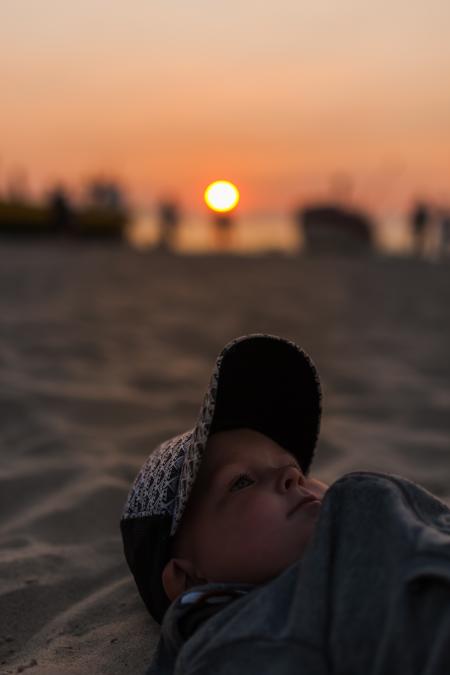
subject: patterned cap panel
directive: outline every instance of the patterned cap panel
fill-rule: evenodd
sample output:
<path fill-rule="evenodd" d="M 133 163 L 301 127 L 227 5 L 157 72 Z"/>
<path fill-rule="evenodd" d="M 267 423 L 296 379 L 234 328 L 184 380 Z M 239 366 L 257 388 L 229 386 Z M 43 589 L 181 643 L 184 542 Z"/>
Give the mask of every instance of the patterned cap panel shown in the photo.
<path fill-rule="evenodd" d="M 139 472 L 130 490 L 121 519 L 146 517 L 156 515 L 173 514 L 178 493 L 181 469 L 188 449 L 192 445 L 193 429 L 167 440 L 159 446 L 149 456 Z"/>
<path fill-rule="evenodd" d="M 175 502 L 175 506 L 170 535 L 174 536 L 186 507 L 189 496 L 191 492 L 198 473 L 208 438 L 211 425 L 214 414 L 219 373 L 223 355 L 222 353 L 216 361 L 215 367 L 211 376 L 209 386 L 206 392 L 194 431 L 192 442 L 186 453 L 186 457 L 182 467 L 178 493 L 178 497 Z"/>

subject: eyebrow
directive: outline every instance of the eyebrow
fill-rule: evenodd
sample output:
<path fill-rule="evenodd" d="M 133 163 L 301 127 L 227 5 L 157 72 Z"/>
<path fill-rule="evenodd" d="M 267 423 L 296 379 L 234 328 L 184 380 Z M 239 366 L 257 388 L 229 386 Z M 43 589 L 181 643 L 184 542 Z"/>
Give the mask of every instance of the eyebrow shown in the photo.
<path fill-rule="evenodd" d="M 238 470 L 243 469 L 244 465 L 241 461 L 241 463 L 235 462 L 228 462 L 228 463 L 221 465 L 214 470 L 213 469 L 212 473 L 210 477 L 210 480 L 215 482 L 220 475 L 226 470 L 234 466 Z"/>

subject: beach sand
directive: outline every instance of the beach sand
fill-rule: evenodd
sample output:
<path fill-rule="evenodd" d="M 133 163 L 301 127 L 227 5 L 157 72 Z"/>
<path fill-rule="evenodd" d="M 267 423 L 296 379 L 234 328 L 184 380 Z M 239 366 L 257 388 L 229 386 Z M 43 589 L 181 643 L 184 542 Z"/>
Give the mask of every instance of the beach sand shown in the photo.
<path fill-rule="evenodd" d="M 404 475 L 450 503 L 450 265 L 403 258 L 372 257 L 346 258 L 269 255 L 264 257 L 172 256 L 154 252 L 139 252 L 120 245 L 0 242 L 0 527 L 0 672 L 66 675 L 143 673 L 155 648 L 160 628 L 146 613 L 124 560 L 119 529 L 120 515 L 130 484 L 144 459 L 159 442 L 193 426 L 217 354 L 229 339 L 252 331 L 278 334 L 295 340 L 310 353 L 320 370 L 324 392 L 323 423 L 313 474 L 327 483 L 352 470 L 372 470 Z"/>

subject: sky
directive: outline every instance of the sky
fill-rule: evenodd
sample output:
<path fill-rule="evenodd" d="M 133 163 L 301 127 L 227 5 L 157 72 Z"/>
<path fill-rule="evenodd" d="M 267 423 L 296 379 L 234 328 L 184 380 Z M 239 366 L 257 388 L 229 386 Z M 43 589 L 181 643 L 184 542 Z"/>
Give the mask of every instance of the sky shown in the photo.
<path fill-rule="evenodd" d="M 93 175 L 111 176 L 122 183 L 135 205 L 147 206 L 164 196 L 174 196 L 192 213 L 204 208 L 202 196 L 207 183 L 223 177 L 236 183 L 241 191 L 240 209 L 244 212 L 282 212 L 312 200 L 338 196 L 376 211 L 405 210 L 417 195 L 441 203 L 450 202 L 450 3 L 446 0 L 338 0 L 265 0 L 232 0 L 212 2 L 200 0 L 76 0 L 0 0 L 0 192 L 18 175 L 26 174 L 30 192 L 37 195 L 59 180 L 74 191 Z"/>

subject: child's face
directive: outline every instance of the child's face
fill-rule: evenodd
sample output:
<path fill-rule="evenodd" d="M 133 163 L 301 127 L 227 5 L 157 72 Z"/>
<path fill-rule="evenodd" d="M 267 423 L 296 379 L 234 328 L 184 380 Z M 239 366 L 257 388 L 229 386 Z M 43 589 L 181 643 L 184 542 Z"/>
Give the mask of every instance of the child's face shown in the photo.
<path fill-rule="evenodd" d="M 191 580 L 225 582 L 262 583 L 274 577 L 302 556 L 313 534 L 320 510 L 322 500 L 328 486 L 312 478 L 305 478 L 294 457 L 272 440 L 258 432 L 246 429 L 217 432 L 209 440 L 191 496 L 176 537 L 175 555 L 178 560 L 188 560 Z M 317 499 L 299 507 L 301 500 L 311 495 Z"/>

